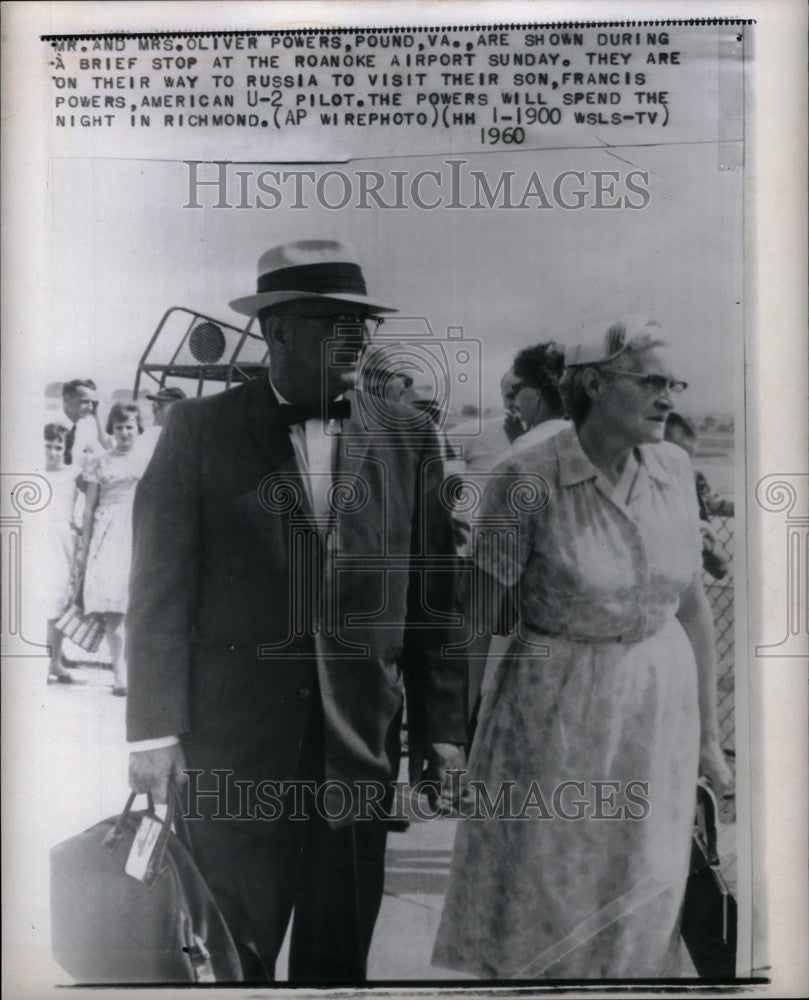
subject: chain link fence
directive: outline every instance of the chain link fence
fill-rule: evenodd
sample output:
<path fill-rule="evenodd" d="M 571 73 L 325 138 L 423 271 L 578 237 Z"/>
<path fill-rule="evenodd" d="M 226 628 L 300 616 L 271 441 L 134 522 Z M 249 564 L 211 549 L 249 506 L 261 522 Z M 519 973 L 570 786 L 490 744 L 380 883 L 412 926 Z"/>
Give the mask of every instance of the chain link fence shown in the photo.
<path fill-rule="evenodd" d="M 733 560 L 734 524 L 732 516 L 712 516 L 706 526 L 713 537 L 713 553 L 727 569 L 722 579 L 716 579 L 705 567 L 703 573 L 706 592 L 713 611 L 717 662 L 717 706 L 721 745 L 732 766 L 735 758 L 735 664 L 734 641 L 734 569 Z M 735 827 L 735 798 L 719 801 L 722 872 L 729 885 L 735 889 L 736 878 Z"/>
<path fill-rule="evenodd" d="M 721 745 L 727 754 L 735 754 L 734 673 L 735 660 L 734 653 L 734 615 L 733 518 L 726 516 L 711 517 L 708 527 L 714 540 L 713 553 L 726 563 L 727 569 L 726 575 L 719 581 L 705 569 L 703 573 L 706 591 L 713 610 L 717 659 L 717 695 Z"/>

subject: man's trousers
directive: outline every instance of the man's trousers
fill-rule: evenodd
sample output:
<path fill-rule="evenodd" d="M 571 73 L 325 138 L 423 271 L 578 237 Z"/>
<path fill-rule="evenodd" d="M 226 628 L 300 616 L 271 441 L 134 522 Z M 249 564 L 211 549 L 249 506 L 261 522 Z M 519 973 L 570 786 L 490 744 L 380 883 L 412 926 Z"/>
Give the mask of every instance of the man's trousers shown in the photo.
<path fill-rule="evenodd" d="M 246 981 L 273 981 L 276 961 L 292 915 L 289 979 L 295 982 L 360 982 L 365 981 L 368 952 L 383 893 L 387 825 L 382 818 L 366 819 L 335 828 L 316 813 L 313 795 L 300 797 L 296 808 L 287 796 L 282 815 L 275 820 L 247 822 L 208 818 L 187 823 L 196 861 L 223 914 L 239 949 Z M 322 713 L 316 701 L 302 747 L 296 782 L 323 782 Z M 193 743 L 187 749 L 187 768 L 203 770 L 196 783 L 200 791 L 211 784 L 205 769 L 215 766 L 206 753 L 195 753 Z M 291 819 L 291 813 L 300 814 L 303 800 L 307 818 Z"/>

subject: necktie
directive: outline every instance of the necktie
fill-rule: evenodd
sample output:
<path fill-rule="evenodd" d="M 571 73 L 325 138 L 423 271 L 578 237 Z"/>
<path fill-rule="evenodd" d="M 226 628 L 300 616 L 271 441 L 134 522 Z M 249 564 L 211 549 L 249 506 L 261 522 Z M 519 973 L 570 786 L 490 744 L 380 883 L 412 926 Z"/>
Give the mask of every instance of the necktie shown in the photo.
<path fill-rule="evenodd" d="M 325 413 L 321 410 L 309 410 L 290 404 L 280 404 L 280 412 L 282 421 L 287 428 L 297 424 L 303 425 L 310 419 L 338 420 L 349 419 L 351 412 L 350 400 L 342 399 L 329 402 Z"/>
<path fill-rule="evenodd" d="M 76 425 L 73 424 L 66 435 L 65 440 L 64 461 L 65 465 L 72 465 L 72 452 L 75 441 L 76 431 Z"/>

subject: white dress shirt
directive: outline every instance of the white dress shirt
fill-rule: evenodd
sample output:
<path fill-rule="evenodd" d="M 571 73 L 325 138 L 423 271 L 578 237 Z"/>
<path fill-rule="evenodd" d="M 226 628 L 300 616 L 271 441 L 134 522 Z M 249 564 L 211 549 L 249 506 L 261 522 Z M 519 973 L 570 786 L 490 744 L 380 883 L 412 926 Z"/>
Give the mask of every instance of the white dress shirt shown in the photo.
<path fill-rule="evenodd" d="M 99 440 L 98 429 L 95 419 L 92 415 L 87 415 L 74 424 L 70 424 L 70 429 L 74 431 L 74 436 L 72 450 L 72 465 L 78 472 L 82 471 L 88 460 L 94 456 L 103 453 L 106 449 Z"/>
<path fill-rule="evenodd" d="M 340 421 L 331 420 L 326 423 L 320 418 L 308 419 L 304 424 L 294 424 L 289 427 L 290 438 L 301 477 L 315 519 L 318 523 L 329 515 L 328 495 L 332 484 L 332 474 Z M 288 402 L 279 392 L 270 379 L 270 385 L 279 404 L 288 406 Z"/>
<path fill-rule="evenodd" d="M 308 419 L 304 424 L 294 424 L 289 427 L 289 433 L 301 479 L 317 525 L 328 518 L 330 511 L 328 501 L 340 422 L 332 420 L 325 422 L 320 418 Z M 128 744 L 132 751 L 138 752 L 165 748 L 178 744 L 180 739 L 175 735 L 132 742 Z M 289 402 L 282 396 L 270 378 L 270 386 L 279 404 L 285 405 Z"/>

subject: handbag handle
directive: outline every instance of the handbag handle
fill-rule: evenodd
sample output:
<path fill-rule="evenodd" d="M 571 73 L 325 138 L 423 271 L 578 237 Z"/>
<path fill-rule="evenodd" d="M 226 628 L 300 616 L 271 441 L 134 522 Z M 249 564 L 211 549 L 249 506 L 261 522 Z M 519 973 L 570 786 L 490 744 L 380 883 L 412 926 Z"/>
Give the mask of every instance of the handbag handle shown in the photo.
<path fill-rule="evenodd" d="M 716 820 L 718 809 L 715 795 L 708 781 L 700 777 L 697 784 L 697 792 L 698 814 L 701 809 L 703 827 L 700 831 L 707 860 L 710 866 L 718 866 L 720 862 L 717 847 L 717 829 Z"/>

